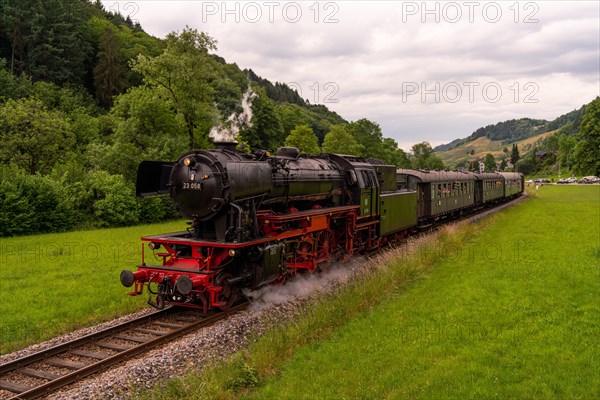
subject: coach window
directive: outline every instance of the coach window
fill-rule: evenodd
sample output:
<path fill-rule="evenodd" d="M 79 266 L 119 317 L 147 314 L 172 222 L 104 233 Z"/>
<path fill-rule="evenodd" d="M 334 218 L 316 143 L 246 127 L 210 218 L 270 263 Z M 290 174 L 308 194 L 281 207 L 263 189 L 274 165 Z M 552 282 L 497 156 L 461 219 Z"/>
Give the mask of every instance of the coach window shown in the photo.
<path fill-rule="evenodd" d="M 437 188 L 438 192 L 438 196 L 436 197 L 441 198 L 442 196 L 442 188 L 441 184 L 439 184 L 437 185 L 438 189 Z"/>

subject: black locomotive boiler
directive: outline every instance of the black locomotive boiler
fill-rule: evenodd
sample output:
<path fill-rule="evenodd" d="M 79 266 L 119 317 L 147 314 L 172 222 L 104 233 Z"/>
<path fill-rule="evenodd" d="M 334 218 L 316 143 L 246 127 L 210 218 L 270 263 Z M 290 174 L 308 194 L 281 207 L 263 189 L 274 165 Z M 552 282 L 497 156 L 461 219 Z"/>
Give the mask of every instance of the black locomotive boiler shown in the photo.
<path fill-rule="evenodd" d="M 172 304 L 201 308 L 204 312 L 216 308 L 227 309 L 235 302 L 243 288 L 253 289 L 277 280 L 281 281 L 300 270 L 314 271 L 318 265 L 340 255 L 350 255 L 374 249 L 405 236 L 418 228 L 521 194 L 523 190 L 522 174 L 481 174 L 441 171 L 399 170 L 380 161 L 340 154 L 301 155 L 297 148 L 283 147 L 273 156 L 263 151 L 250 155 L 235 150 L 235 144 L 218 144 L 215 150 L 197 150 L 186 153 L 175 162 L 144 161 L 139 165 L 137 180 L 137 195 L 143 197 L 168 194 L 181 214 L 190 220 L 190 227 L 184 232 L 142 237 L 155 256 L 146 258 L 146 249 L 142 253 L 142 261 L 135 272 L 126 270 L 121 273 L 121 283 L 134 288 L 130 295 L 141 295 L 145 288 L 157 298 L 150 303 L 159 308 Z M 160 259 L 160 266 L 146 261 Z"/>

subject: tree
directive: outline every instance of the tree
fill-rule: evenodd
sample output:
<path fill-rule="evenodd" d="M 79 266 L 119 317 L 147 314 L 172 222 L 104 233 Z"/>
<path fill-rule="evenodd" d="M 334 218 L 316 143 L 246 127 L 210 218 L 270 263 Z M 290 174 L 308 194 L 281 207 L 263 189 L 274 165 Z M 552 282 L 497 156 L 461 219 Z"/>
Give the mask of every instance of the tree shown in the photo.
<path fill-rule="evenodd" d="M 9 71 L 7 70 L 6 65 L 6 61 L 0 58 L 0 102 L 4 101 L 8 98 L 13 98 L 19 84 L 19 79 Z"/>
<path fill-rule="evenodd" d="M 30 99 L 8 100 L 5 105 L 0 107 L 0 139 L 3 144 L 0 148 L 0 160 L 7 162 L 12 162 L 26 169 L 32 175 L 38 172 L 49 172 L 53 165 L 65 158 L 65 153 L 74 144 L 74 135 L 70 123 L 61 112 L 47 110 L 40 100 L 29 98 Z"/>
<path fill-rule="evenodd" d="M 537 163 L 535 153 L 535 148 L 528 156 L 520 160 L 516 165 L 516 170 L 526 175 L 533 173 L 537 170 Z"/>
<path fill-rule="evenodd" d="M 86 2 L 82 1 L 47 0 L 43 1 L 26 0 L 11 3 L 6 5 L 4 21 L 11 43 L 11 70 L 17 73 L 26 72 L 35 80 L 45 80 L 60 84 L 83 83 L 86 73 L 85 62 L 89 57 L 91 49 L 91 44 L 87 37 L 86 24 L 88 16 Z"/>
<path fill-rule="evenodd" d="M 253 149 L 275 150 L 283 144 L 285 139 L 281 119 L 276 110 L 274 102 L 268 98 L 264 90 L 257 86 L 252 86 L 257 96 L 252 103 L 252 127 L 243 126 L 240 130 L 240 138 Z"/>
<path fill-rule="evenodd" d="M 413 155 L 413 167 L 419 169 L 445 169 L 445 166 L 443 162 L 438 156 L 434 154 L 433 150 L 429 142 L 424 141 L 416 144 L 412 146 L 411 150 Z"/>
<path fill-rule="evenodd" d="M 0 25 L 7 36 L 10 43 L 10 71 L 19 75 L 23 73 L 26 67 L 25 60 L 26 55 L 25 50 L 25 37 L 29 30 L 27 15 L 30 13 L 33 6 L 33 0 L 25 0 L 17 2 L 2 2 L 2 13 L 0 16 Z"/>
<path fill-rule="evenodd" d="M 518 146 L 515 142 L 512 147 L 511 155 L 510 160 L 513 165 L 516 165 L 520 158 Z"/>
<path fill-rule="evenodd" d="M 133 70 L 142 74 L 145 83 L 157 91 L 158 95 L 166 101 L 171 109 L 184 121 L 186 127 L 190 149 L 196 148 L 199 143 L 208 143 L 208 133 L 218 115 L 214 102 L 214 96 L 215 90 L 212 83 L 217 76 L 216 70 L 217 66 L 215 61 L 208 55 L 208 50 L 216 50 L 216 41 L 205 33 L 200 33 L 196 29 L 186 28 L 180 33 L 170 33 L 166 39 L 166 48 L 162 54 L 156 57 L 148 57 L 144 55 L 139 55 L 133 66 Z"/>
<path fill-rule="evenodd" d="M 86 156 L 88 164 L 113 174 L 121 174 L 130 182 L 134 181 L 138 164 L 144 159 L 165 160 L 173 160 L 188 149 L 187 132 L 184 121 L 175 114 L 165 99 L 161 97 L 149 86 L 133 87 L 126 93 L 116 97 L 114 106 L 106 117 L 108 123 L 112 123 L 113 134 L 103 143 L 99 141 L 90 144 L 87 148 Z"/>
<path fill-rule="evenodd" d="M 441 158 L 434 154 L 432 154 L 427 158 L 426 163 L 426 167 L 427 169 L 436 170 L 443 170 L 447 168 L 441 159 Z"/>
<path fill-rule="evenodd" d="M 590 173 L 600 177 L 600 97 L 598 97 L 587 105 L 586 109 L 582 117 L 580 128 L 580 140 L 575 149 L 575 160 L 577 170 L 584 174 Z"/>
<path fill-rule="evenodd" d="M 381 129 L 379 125 L 365 118 L 352 122 L 345 128 L 355 137 L 356 141 L 364 147 L 364 156 L 380 159 L 384 159 L 384 152 L 383 137 Z"/>
<path fill-rule="evenodd" d="M 496 164 L 494 156 L 490 153 L 487 153 L 484 159 L 484 164 L 485 172 L 494 172 L 496 169 Z"/>
<path fill-rule="evenodd" d="M 106 27 L 104 33 L 101 35 L 99 43 L 99 50 L 97 55 L 98 61 L 94 69 L 94 81 L 96 89 L 96 94 L 99 100 L 108 108 L 112 107 L 113 103 L 113 97 L 121 93 L 128 86 L 127 77 L 127 71 L 125 67 L 123 58 L 117 38 L 115 33 L 111 27 Z"/>
<path fill-rule="evenodd" d="M 502 157 L 501 162 L 499 169 L 500 171 L 504 171 L 506 169 L 507 165 L 506 159 Z"/>
<path fill-rule="evenodd" d="M 397 143 L 394 139 L 390 138 L 384 138 L 382 143 L 383 145 L 383 154 L 382 156 L 383 160 L 389 164 L 394 165 L 401 168 L 410 168 L 410 161 L 405 151 L 398 147 Z"/>
<path fill-rule="evenodd" d="M 285 140 L 285 146 L 291 146 L 296 147 L 303 153 L 312 155 L 320 153 L 317 137 L 312 129 L 307 125 L 300 125 L 295 128 Z"/>
<path fill-rule="evenodd" d="M 560 164 L 559 167 L 562 166 L 567 167 L 568 169 L 572 168 L 575 162 L 574 157 L 574 150 L 576 146 L 577 142 L 575 138 L 576 137 L 564 135 L 559 135 L 558 152 L 558 160 Z"/>
<path fill-rule="evenodd" d="M 429 142 L 424 141 L 413 145 L 411 149 L 414 157 L 416 161 L 416 167 L 419 168 L 424 162 L 433 152 L 433 150 Z"/>
<path fill-rule="evenodd" d="M 326 133 L 322 149 L 324 153 L 342 154 L 346 154 L 358 156 L 362 155 L 365 147 L 357 142 L 353 135 L 346 130 L 344 125 L 333 125 L 329 133 Z"/>

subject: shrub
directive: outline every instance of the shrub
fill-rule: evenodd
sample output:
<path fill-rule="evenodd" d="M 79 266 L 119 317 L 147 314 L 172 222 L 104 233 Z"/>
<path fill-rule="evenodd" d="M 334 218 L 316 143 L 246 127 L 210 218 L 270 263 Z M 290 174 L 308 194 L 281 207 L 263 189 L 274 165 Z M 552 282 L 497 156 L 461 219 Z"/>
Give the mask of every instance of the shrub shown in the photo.
<path fill-rule="evenodd" d="M 76 223 L 76 215 L 71 202 L 60 182 L 54 181 L 51 177 L 36 175 L 27 175 L 14 171 L 0 179 L 0 236 L 10 236 L 37 233 L 58 232 L 72 228 Z"/>
<path fill-rule="evenodd" d="M 179 217 L 178 213 L 177 213 L 171 200 L 167 197 L 160 197 L 156 198 L 152 198 L 144 199 L 139 202 L 140 206 L 140 222 L 147 223 L 152 223 L 159 222 Z"/>
<path fill-rule="evenodd" d="M 134 224 L 138 222 L 140 213 L 139 209 L 139 205 L 136 199 L 133 185 L 126 182 L 122 175 L 112 175 L 104 171 L 94 171 L 90 173 L 88 180 L 88 186 L 92 191 L 94 200 L 92 206 L 93 222 L 97 227 L 120 226 L 125 226 Z"/>

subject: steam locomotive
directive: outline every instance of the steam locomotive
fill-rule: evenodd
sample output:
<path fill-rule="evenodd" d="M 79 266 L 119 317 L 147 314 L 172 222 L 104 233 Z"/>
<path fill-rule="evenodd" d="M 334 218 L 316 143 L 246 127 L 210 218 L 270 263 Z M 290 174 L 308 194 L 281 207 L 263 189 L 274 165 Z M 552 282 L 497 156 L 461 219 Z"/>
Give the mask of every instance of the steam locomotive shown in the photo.
<path fill-rule="evenodd" d="M 447 219 L 518 196 L 523 193 L 523 175 L 516 173 L 484 173 L 397 169 L 378 160 L 338 154 L 303 155 L 294 147 L 281 147 L 274 156 L 262 150 L 252 155 L 237 151 L 234 143 L 216 143 L 216 149 L 189 151 L 175 162 L 143 161 L 138 168 L 136 191 L 139 197 L 169 195 L 180 213 L 191 221 L 187 231 L 143 237 L 153 256 L 143 246 L 141 263 L 136 271 L 124 270 L 120 277 L 122 285 L 134 288 L 130 295 L 141 295 L 145 288 L 154 298 L 148 302 L 159 309 L 169 304 L 198 308 L 204 311 L 230 308 L 242 294 L 241 289 L 254 289 L 276 281 L 280 282 L 302 270 L 315 271 L 320 264 L 337 257 L 370 251 Z"/>

